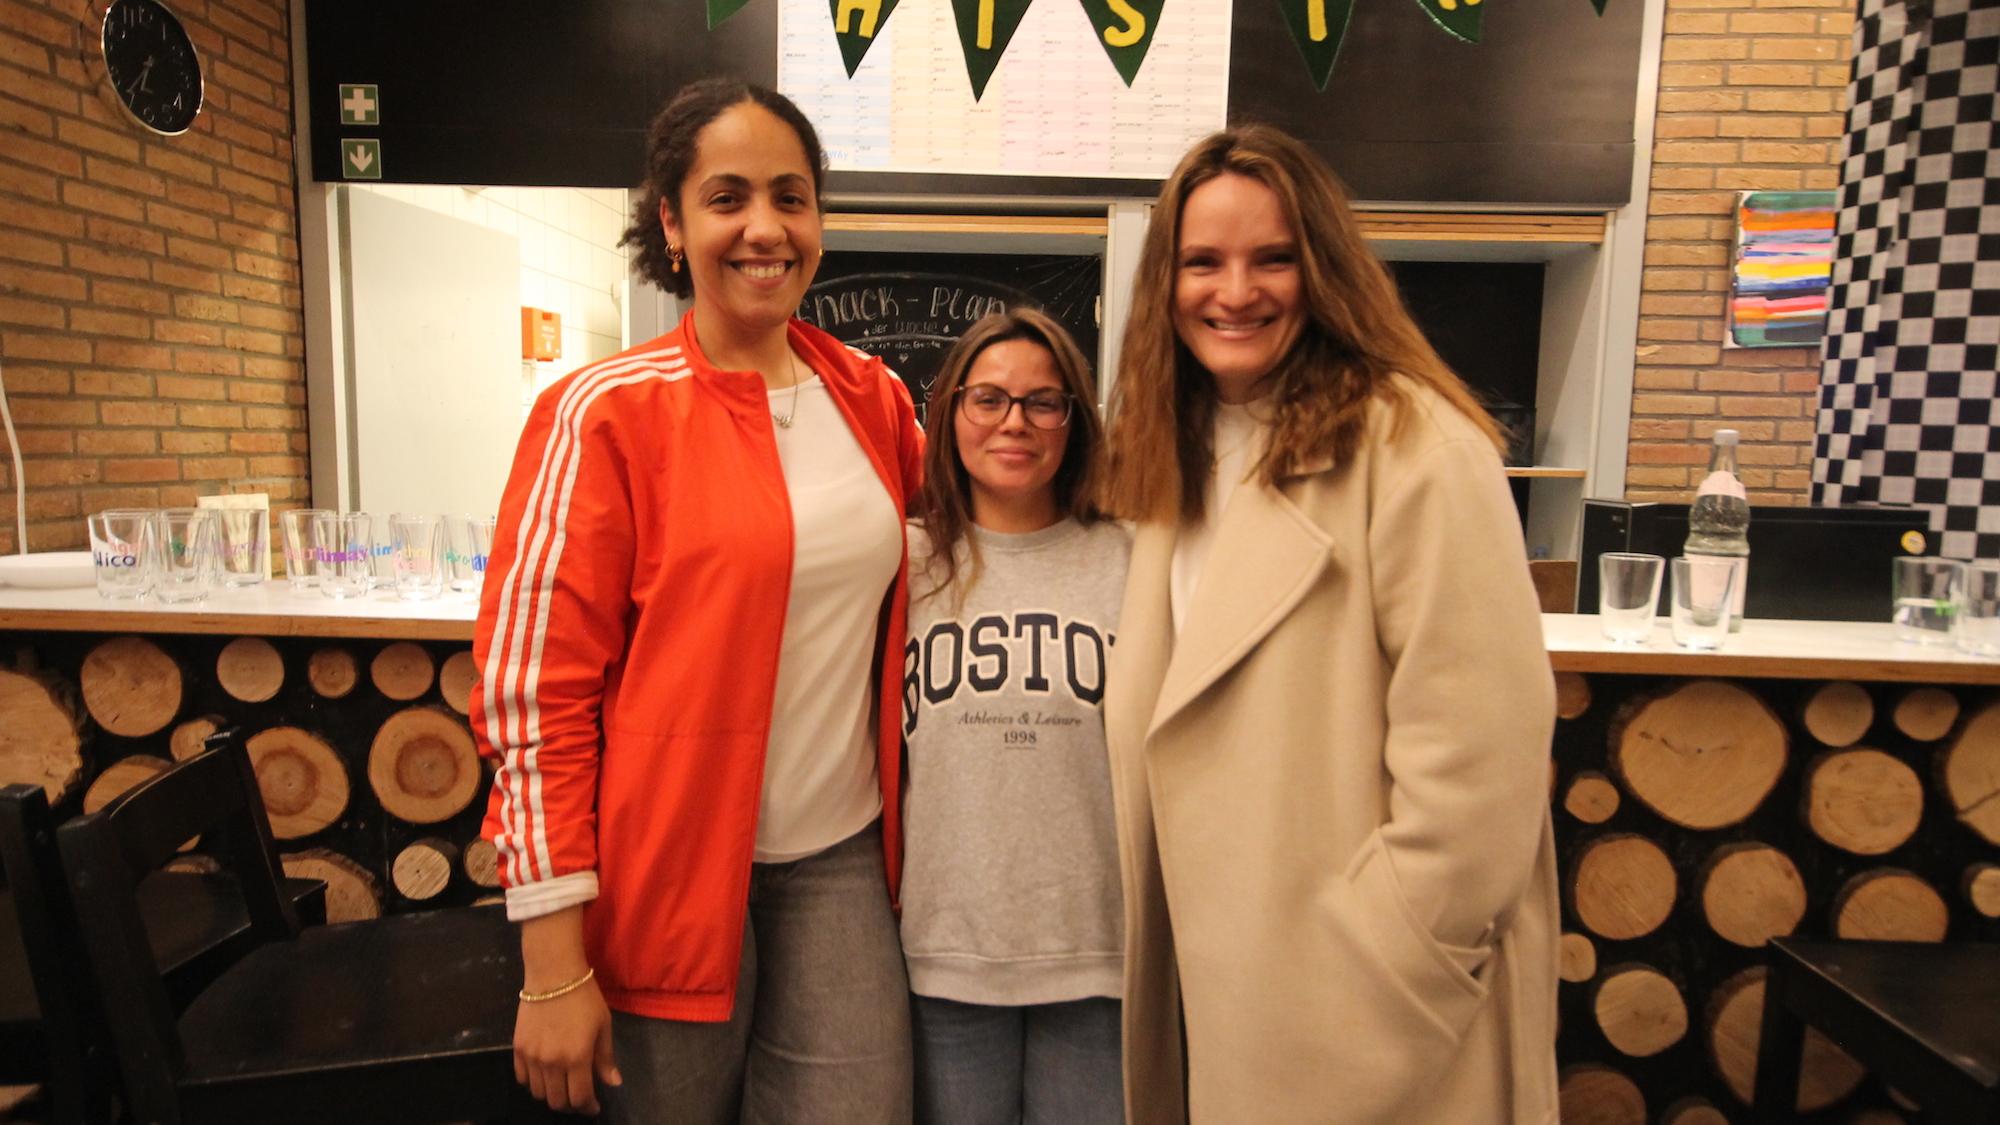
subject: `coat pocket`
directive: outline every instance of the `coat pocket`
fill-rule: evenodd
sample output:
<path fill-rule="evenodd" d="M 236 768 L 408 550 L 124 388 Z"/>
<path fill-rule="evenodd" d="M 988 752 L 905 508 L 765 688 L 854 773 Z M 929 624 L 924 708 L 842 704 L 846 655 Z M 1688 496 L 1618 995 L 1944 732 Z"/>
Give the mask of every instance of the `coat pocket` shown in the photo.
<path fill-rule="evenodd" d="M 1488 986 L 1464 967 L 1489 952 L 1447 946 L 1434 937 L 1416 916 L 1402 890 L 1391 861 L 1378 835 L 1372 835 L 1350 864 L 1347 874 L 1350 915 L 1346 920 L 1366 946 L 1385 984 L 1400 992 L 1412 1013 L 1421 1017 L 1455 1044 L 1488 998 Z"/>

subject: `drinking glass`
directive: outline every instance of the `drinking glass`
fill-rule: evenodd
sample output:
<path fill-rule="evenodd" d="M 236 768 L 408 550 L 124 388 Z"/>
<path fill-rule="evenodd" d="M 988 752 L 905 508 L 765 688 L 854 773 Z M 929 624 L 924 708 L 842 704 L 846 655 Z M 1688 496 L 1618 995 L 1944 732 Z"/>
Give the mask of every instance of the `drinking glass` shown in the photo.
<path fill-rule="evenodd" d="M 314 565 L 314 521 L 321 516 L 332 516 L 333 512 L 323 509 L 292 509 L 280 513 L 285 561 L 288 581 L 294 590 L 308 589 L 319 584 Z"/>
<path fill-rule="evenodd" d="M 1960 651 L 1979 656 L 2000 656 L 2000 561 L 1981 560 L 1968 563 L 1962 571 L 1961 586 L 1953 628 L 1955 642 Z"/>
<path fill-rule="evenodd" d="M 1893 621 L 1897 640 L 1922 644 L 1950 644 L 1956 596 L 1964 564 L 1952 559 L 1904 556 L 1893 559 Z"/>
<path fill-rule="evenodd" d="M 336 513 L 328 511 L 317 513 L 313 522 L 314 534 L 313 557 L 320 590 L 325 596 L 338 599 L 364 596 L 372 585 L 373 573 L 372 568 L 373 520 L 367 513 Z"/>
<path fill-rule="evenodd" d="M 268 577 L 270 568 L 268 511 L 261 508 L 209 508 L 217 525 L 219 556 L 218 571 L 221 583 L 224 587 L 240 587 L 260 584 Z"/>
<path fill-rule="evenodd" d="M 1711 650 L 1719 648 L 1728 635 L 1739 559 L 1720 556 L 1681 556 L 1670 561 L 1672 578 L 1670 596 L 1671 631 L 1675 642 L 1690 649 Z"/>
<path fill-rule="evenodd" d="M 216 576 L 218 552 L 216 510 L 195 508 L 165 508 L 155 513 L 153 534 L 154 592 L 161 601 L 172 603 L 199 601 L 206 597 Z"/>
<path fill-rule="evenodd" d="M 442 589 L 445 570 L 442 545 L 442 527 L 439 517 L 431 515 L 396 513 L 389 516 L 393 588 L 398 597 L 407 600 L 419 600 L 437 597 Z"/>
<path fill-rule="evenodd" d="M 449 571 L 449 587 L 455 592 L 478 592 L 482 585 L 497 520 L 492 516 L 468 516 L 453 516 L 448 525 L 449 543 L 446 558 Z"/>
<path fill-rule="evenodd" d="M 1650 637 L 1664 569 L 1664 558 L 1658 555 L 1608 552 L 1599 556 L 1600 581 L 1599 614 L 1602 633 L 1608 639 L 1619 644 L 1642 644 Z"/>
<path fill-rule="evenodd" d="M 153 512 L 148 509 L 111 509 L 87 517 L 97 588 L 101 597 L 108 599 L 139 598 L 146 594 L 152 585 L 150 564 Z"/>

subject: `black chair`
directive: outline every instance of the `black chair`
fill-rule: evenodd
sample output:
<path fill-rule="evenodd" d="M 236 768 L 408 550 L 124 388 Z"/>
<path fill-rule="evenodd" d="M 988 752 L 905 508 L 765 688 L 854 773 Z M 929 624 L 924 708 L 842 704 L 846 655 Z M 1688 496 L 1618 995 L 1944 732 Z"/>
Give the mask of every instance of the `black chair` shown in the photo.
<path fill-rule="evenodd" d="M 2000 945 L 1779 939 L 1767 943 L 1768 978 L 1755 1083 L 1755 1110 L 1758 1121 L 1792 1120 L 1807 1025 L 1819 1030 L 1885 1082 L 1920 1103 L 1927 1122 L 2000 1124 Z"/>
<path fill-rule="evenodd" d="M 521 971 L 517 935 L 502 911 L 491 908 L 446 909 L 300 930 L 293 911 L 276 890 L 278 863 L 246 753 L 234 743 L 205 751 L 143 782 L 100 811 L 64 824 L 56 833 L 134 1122 L 412 1123 L 501 1118 L 539 1120 L 548 1114 L 513 1081 L 511 1037 Z M 138 880 L 199 832 L 241 883 L 255 946 L 228 966 L 176 1016 L 165 985 L 154 968 L 136 895 Z"/>
<path fill-rule="evenodd" d="M 30 785 L 0 786 L 0 869 L 6 876 L 0 891 L 0 1084 L 43 1084 L 48 1120 L 66 1125 L 109 1120 L 117 1077 L 55 841 L 55 824 L 43 789 Z M 169 995 L 181 1005 L 245 950 L 249 931 L 241 896 L 228 876 L 163 870 L 141 882 L 138 898 L 154 939 L 151 952 L 167 982 Z M 314 925 L 324 921 L 324 885 L 320 880 L 286 879 L 280 890 L 301 917 Z"/>

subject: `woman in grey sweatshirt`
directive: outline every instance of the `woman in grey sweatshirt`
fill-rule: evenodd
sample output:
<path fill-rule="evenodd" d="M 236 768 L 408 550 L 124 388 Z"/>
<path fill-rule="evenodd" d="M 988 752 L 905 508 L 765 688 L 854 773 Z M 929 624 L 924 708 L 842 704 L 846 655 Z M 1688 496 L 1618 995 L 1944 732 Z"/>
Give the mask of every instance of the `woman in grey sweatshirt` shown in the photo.
<path fill-rule="evenodd" d="M 1088 365 L 1064 329 L 1041 312 L 1024 309 L 989 316 L 972 326 L 948 355 L 927 402 L 926 484 L 910 538 L 910 634 L 905 650 L 904 730 L 909 751 L 902 934 L 913 995 L 917 1119 L 920 1125 L 1114 1125 L 1124 1120 L 1119 1059 L 1122 915 L 1111 792 L 1101 713 L 1107 652 L 1114 641 L 1131 539 L 1122 526 L 1099 519 L 1089 500 L 1101 438 Z"/>

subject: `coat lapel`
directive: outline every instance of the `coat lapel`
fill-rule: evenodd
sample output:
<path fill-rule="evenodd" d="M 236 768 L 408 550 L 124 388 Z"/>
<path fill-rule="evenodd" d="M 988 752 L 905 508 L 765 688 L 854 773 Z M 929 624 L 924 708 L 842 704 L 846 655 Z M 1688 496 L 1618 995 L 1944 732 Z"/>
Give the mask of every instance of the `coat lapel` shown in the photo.
<path fill-rule="evenodd" d="M 1332 539 L 1281 492 L 1255 481 L 1238 487 L 1226 505 L 1179 636 L 1172 641 L 1172 653 L 1147 731 L 1149 737 L 1243 658 L 1292 610 L 1322 573 L 1331 558 Z M 1140 561 L 1135 544 L 1134 566 Z M 1172 534 L 1166 552 L 1170 560 Z"/>

